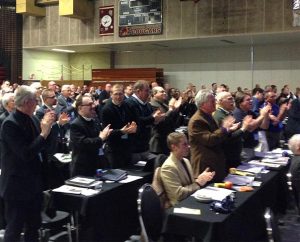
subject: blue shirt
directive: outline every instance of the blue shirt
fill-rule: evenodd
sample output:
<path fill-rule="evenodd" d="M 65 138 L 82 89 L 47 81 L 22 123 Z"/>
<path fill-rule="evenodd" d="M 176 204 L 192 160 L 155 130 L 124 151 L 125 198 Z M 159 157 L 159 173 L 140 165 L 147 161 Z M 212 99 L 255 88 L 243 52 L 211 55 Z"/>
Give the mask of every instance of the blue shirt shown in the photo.
<path fill-rule="evenodd" d="M 281 121 L 276 125 L 274 125 L 272 120 L 270 120 L 270 125 L 269 123 L 268 131 L 273 132 L 279 132 L 283 129 L 283 125 Z M 271 112 L 273 115 L 277 117 L 279 113 L 280 107 L 276 104 L 272 104 L 271 107 L 272 107 Z M 266 103 L 262 103 L 264 104 L 260 107 L 262 108 L 266 106 L 268 104 Z"/>

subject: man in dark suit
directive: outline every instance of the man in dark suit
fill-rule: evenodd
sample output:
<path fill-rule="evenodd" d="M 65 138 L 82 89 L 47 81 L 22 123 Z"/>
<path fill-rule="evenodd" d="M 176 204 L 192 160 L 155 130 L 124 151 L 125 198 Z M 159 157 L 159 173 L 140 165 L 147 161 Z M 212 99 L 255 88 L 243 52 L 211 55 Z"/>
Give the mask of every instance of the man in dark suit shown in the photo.
<path fill-rule="evenodd" d="M 2 105 L 5 111 L 0 115 L 0 127 L 5 119 L 9 114 L 10 113 L 15 110 L 14 97 L 14 93 L 5 93 L 2 98 Z M 1 164 L 0 167 L 1 169 Z"/>
<path fill-rule="evenodd" d="M 230 116 L 224 119 L 221 127 L 216 123 L 212 116 L 212 114 L 216 109 L 215 97 L 210 90 L 200 90 L 195 97 L 195 101 L 198 108 L 197 112 L 191 118 L 188 125 L 188 131 L 191 148 L 191 162 L 195 178 L 208 167 L 211 171 L 215 171 L 214 181 L 220 182 L 225 178 L 226 174 L 225 161 L 225 157 L 222 145 L 227 139 L 230 133 L 236 130 L 239 124 L 234 124 L 234 118 Z"/>
<path fill-rule="evenodd" d="M 103 148 L 102 150 L 103 143 L 108 137 L 112 131 L 109 124 L 101 131 L 97 125 L 94 119 L 96 116 L 95 105 L 91 97 L 87 96 L 79 96 L 76 101 L 75 105 L 79 115 L 73 122 L 70 129 L 70 136 L 72 147 L 72 160 L 71 175 L 74 176 L 78 175 L 89 176 L 94 176 L 97 168 L 107 168 L 104 157 Z"/>
<path fill-rule="evenodd" d="M 5 234 L 4 241 L 8 242 L 15 241 L 20 241 L 20 236 L 24 227 L 24 240 L 33 242 L 38 240 L 38 231 L 41 221 L 40 212 L 41 212 L 43 184 L 42 171 L 42 165 L 44 154 L 43 150 L 46 145 L 46 139 L 49 134 L 56 115 L 52 112 L 48 112 L 40 123 L 33 115 L 37 104 L 35 92 L 36 91 L 27 86 L 20 86 L 16 92 L 15 99 L 16 111 L 10 114 L 1 126 L 2 168 L 2 172 L 0 178 L 0 195 L 3 197 L 5 205 L 5 216 L 7 224 Z"/>
<path fill-rule="evenodd" d="M 75 108 L 72 106 L 73 102 L 74 101 L 70 98 L 71 94 L 71 90 L 70 85 L 63 85 L 61 89 L 61 94 L 57 99 L 57 108 L 59 112 L 59 113 L 66 112 L 70 117 L 72 122 L 75 118 L 76 114 L 75 115 L 76 111 Z"/>
<path fill-rule="evenodd" d="M 226 160 L 226 170 L 233 167 L 237 167 L 241 162 L 242 141 L 242 137 L 245 131 L 250 130 L 250 123 L 252 120 L 252 116 L 246 116 L 243 120 L 241 128 L 233 132 L 230 136 L 227 141 L 222 144 Z M 216 97 L 218 107 L 214 113 L 213 116 L 219 127 L 222 126 L 222 123 L 225 118 L 231 115 L 235 107 L 234 103 L 234 99 L 230 93 L 225 91 L 217 94 Z"/>
<path fill-rule="evenodd" d="M 47 153 L 48 155 L 52 155 L 58 152 L 62 152 L 61 147 L 58 146 L 62 143 L 62 142 L 65 136 L 66 129 L 65 124 L 69 123 L 69 118 L 67 114 L 68 113 L 62 112 L 64 113 L 59 113 L 58 108 L 54 108 L 57 102 L 57 98 L 56 97 L 55 92 L 49 89 L 47 89 L 42 92 L 43 105 L 36 111 L 35 116 L 40 120 L 42 120 L 46 112 L 53 111 L 56 113 L 57 121 L 53 126 L 50 133 L 51 141 L 48 147 Z"/>
<path fill-rule="evenodd" d="M 152 99 L 150 103 L 154 111 L 160 110 L 165 116 L 164 120 L 154 125 L 152 131 L 152 136 L 150 140 L 150 152 L 157 154 L 164 154 L 168 155 L 170 151 L 167 146 L 167 142 L 166 142 L 168 134 L 173 133 L 179 125 L 179 108 L 182 102 L 182 97 L 177 100 L 173 99 L 170 100 L 169 105 L 165 103 L 167 100 L 167 93 L 161 86 L 157 86 L 152 89 Z"/>
<path fill-rule="evenodd" d="M 105 154 L 112 168 L 123 168 L 130 165 L 132 157 L 131 158 L 132 152 L 131 142 L 132 134 L 136 133 L 137 127 L 135 121 L 134 116 L 128 105 L 124 101 L 124 91 L 122 85 L 117 84 L 112 87 L 111 99 L 108 100 L 103 108 L 102 113 L 102 121 L 104 126 L 111 124 L 111 127 L 113 130 L 107 141 L 107 145 L 105 150 Z"/>
<path fill-rule="evenodd" d="M 286 127 L 286 132 L 287 138 L 289 138 L 295 134 L 300 134 L 300 97 L 297 97 L 297 98 L 291 101 L 289 110 L 288 111 L 288 119 Z"/>
<path fill-rule="evenodd" d="M 133 95 L 124 101 L 129 105 L 130 109 L 135 115 L 138 127 L 136 134 L 132 136 L 132 151 L 133 153 L 132 158 L 133 162 L 143 161 L 147 161 L 149 157 L 149 143 L 151 136 L 151 131 L 154 124 L 157 124 L 163 120 L 165 116 L 159 109 L 154 112 L 151 105 L 148 101 L 150 90 L 148 82 L 141 80 L 135 83 L 133 87 L 134 91 Z"/>
<path fill-rule="evenodd" d="M 53 107 L 56 105 L 56 96 L 54 91 L 50 89 L 45 89 L 42 94 L 43 105 L 36 111 L 35 116 L 41 121 L 46 113 L 50 111 L 54 111 L 57 119 L 56 123 L 52 126 L 51 131 L 48 137 L 48 144 L 46 149 L 47 157 L 47 163 L 44 163 L 43 168 L 47 185 L 46 189 L 52 189 L 57 187 L 63 185 L 65 180 L 69 178 L 69 169 L 67 165 L 62 165 L 58 163 L 56 159 L 53 155 L 56 153 L 67 153 L 68 151 L 67 142 L 65 136 L 68 124 L 70 119 L 66 113 L 59 113 L 57 109 Z"/>
<path fill-rule="evenodd" d="M 0 116 L 0 128 L 3 122 L 9 114 L 10 113 L 15 110 L 14 97 L 14 93 L 5 93 L 2 98 L 2 102 L 3 108 L 6 110 Z M 4 213 L 4 207 L 2 198 L 0 196 L 0 231 L 2 228 L 3 230 L 5 226 Z M 0 171 L 1 169 L 1 145 L 0 147 Z"/>

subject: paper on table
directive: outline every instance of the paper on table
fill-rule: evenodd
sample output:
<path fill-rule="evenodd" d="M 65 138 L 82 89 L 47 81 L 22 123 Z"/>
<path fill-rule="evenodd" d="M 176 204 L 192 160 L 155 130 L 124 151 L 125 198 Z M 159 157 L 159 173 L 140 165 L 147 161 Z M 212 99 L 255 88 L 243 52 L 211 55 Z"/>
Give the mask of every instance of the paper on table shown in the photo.
<path fill-rule="evenodd" d="M 275 153 L 269 152 L 256 152 L 255 150 L 255 156 L 263 158 L 277 158 L 282 156 L 282 154 Z"/>
<path fill-rule="evenodd" d="M 144 167 L 146 165 L 147 161 L 138 161 L 135 165 L 137 166 Z"/>
<path fill-rule="evenodd" d="M 282 165 L 278 164 L 277 164 L 262 162 L 254 160 L 253 160 L 248 162 L 251 164 L 252 164 L 264 166 L 274 168 L 278 168 Z"/>
<path fill-rule="evenodd" d="M 290 156 L 292 153 L 292 151 L 290 150 L 279 148 L 272 150 L 271 153 L 278 154 L 282 154 L 284 152 L 288 153 Z"/>
<path fill-rule="evenodd" d="M 209 187 L 206 187 L 196 191 L 196 192 L 192 194 L 192 196 L 197 197 L 208 197 L 212 199 L 212 200 L 221 201 L 227 197 L 227 196 L 231 195 L 234 191 L 228 189 L 222 188 L 220 188 L 208 186 Z"/>
<path fill-rule="evenodd" d="M 119 183 L 128 183 L 139 179 L 143 179 L 141 178 L 143 177 L 139 176 L 128 175 L 126 179 L 119 181 Z"/>
<path fill-rule="evenodd" d="M 100 192 L 99 191 L 99 190 L 88 189 L 86 188 L 72 186 L 66 185 L 62 185 L 62 186 L 52 190 L 52 191 L 57 192 L 65 193 L 76 194 L 81 194 L 85 196 L 89 196 L 94 195 Z"/>
<path fill-rule="evenodd" d="M 55 156 L 53 157 L 56 157 L 59 161 L 63 163 L 67 163 L 71 162 L 72 159 L 71 154 L 57 153 L 53 155 Z"/>
<path fill-rule="evenodd" d="M 254 177 L 247 176 L 243 176 L 228 174 L 227 177 L 225 177 L 224 181 L 229 181 L 233 183 L 235 185 L 243 186 L 250 185 L 254 181 Z"/>
<path fill-rule="evenodd" d="M 266 158 L 262 159 L 262 162 L 271 163 L 283 165 L 287 165 L 289 160 L 289 157 L 281 157 L 274 159 Z"/>
<path fill-rule="evenodd" d="M 72 182 L 77 183 L 87 184 L 90 184 L 96 181 L 95 180 L 94 178 L 93 178 L 77 177 L 74 178 L 69 180 Z"/>
<path fill-rule="evenodd" d="M 174 208 L 174 213 L 183 214 L 199 215 L 201 215 L 201 210 L 199 209 L 194 209 L 183 207 L 179 207 L 181 208 Z"/>
<path fill-rule="evenodd" d="M 247 163 L 248 164 L 243 164 L 238 166 L 237 169 L 243 171 L 250 172 L 256 174 L 260 173 L 265 168 L 261 166 L 258 166 Z"/>

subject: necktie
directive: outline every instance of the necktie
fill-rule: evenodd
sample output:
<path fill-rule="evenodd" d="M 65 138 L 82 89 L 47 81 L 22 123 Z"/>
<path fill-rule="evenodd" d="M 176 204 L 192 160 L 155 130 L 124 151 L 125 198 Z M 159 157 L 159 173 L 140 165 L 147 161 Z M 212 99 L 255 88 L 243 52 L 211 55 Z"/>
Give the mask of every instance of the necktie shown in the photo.
<path fill-rule="evenodd" d="M 193 183 L 192 178 L 188 170 L 186 163 L 185 164 L 184 160 L 181 160 L 181 162 L 185 170 L 185 171 L 189 178 L 191 185 Z"/>

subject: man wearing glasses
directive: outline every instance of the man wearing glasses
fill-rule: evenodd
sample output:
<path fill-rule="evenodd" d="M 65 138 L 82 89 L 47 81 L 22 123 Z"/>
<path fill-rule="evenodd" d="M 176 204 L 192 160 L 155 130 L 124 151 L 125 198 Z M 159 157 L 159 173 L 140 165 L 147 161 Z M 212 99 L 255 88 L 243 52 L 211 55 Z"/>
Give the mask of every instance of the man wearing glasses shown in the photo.
<path fill-rule="evenodd" d="M 94 102 L 90 96 L 80 96 L 76 100 L 75 105 L 78 113 L 78 117 L 71 123 L 70 132 L 70 139 L 72 151 L 71 176 L 93 176 L 96 174 L 96 170 L 100 168 L 107 168 L 107 165 L 105 163 L 103 151 L 102 147 L 104 142 L 109 136 L 112 131 L 109 124 L 101 131 L 95 121 L 96 114 Z"/>
<path fill-rule="evenodd" d="M 137 127 L 135 120 L 134 114 L 129 108 L 128 104 L 124 102 L 124 89 L 122 85 L 117 84 L 112 87 L 111 94 L 111 99 L 108 100 L 103 108 L 102 113 L 102 120 L 104 127 L 111 123 L 111 127 L 113 130 L 110 136 L 107 141 L 107 145 L 105 150 L 105 154 L 112 168 L 123 168 L 131 165 L 132 157 L 132 148 L 131 144 L 132 134 L 136 133 Z"/>

